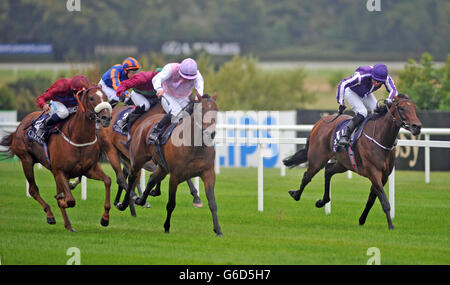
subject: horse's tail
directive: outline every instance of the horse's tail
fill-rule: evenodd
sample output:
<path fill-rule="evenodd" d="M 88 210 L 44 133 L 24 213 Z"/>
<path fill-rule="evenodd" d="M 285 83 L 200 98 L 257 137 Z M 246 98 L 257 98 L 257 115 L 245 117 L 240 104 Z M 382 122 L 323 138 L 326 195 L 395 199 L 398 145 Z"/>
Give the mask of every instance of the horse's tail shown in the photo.
<path fill-rule="evenodd" d="M 15 132 L 11 132 L 13 133 L 8 133 L 4 136 L 3 137 L 0 142 L 0 146 L 6 147 L 8 149 L 4 150 L 0 150 L 0 160 L 3 160 L 14 157 L 14 154 L 12 150 L 12 143 Z"/>
<path fill-rule="evenodd" d="M 284 159 L 283 162 L 284 165 L 290 168 L 292 168 L 300 164 L 307 162 L 307 156 L 309 145 L 309 137 L 307 140 L 306 147 L 298 151 L 293 155 Z"/>

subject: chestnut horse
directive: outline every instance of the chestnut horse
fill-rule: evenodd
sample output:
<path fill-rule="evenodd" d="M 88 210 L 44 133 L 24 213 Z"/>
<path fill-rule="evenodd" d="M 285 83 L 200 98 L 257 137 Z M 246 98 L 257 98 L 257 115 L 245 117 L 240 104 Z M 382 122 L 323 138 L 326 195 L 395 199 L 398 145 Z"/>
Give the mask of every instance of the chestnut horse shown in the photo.
<path fill-rule="evenodd" d="M 367 216 L 377 197 L 380 201 L 382 208 L 386 215 L 389 229 L 393 229 L 390 213 L 390 205 L 383 188 L 394 166 L 395 158 L 395 146 L 396 138 L 402 126 L 414 135 L 419 135 L 422 125 L 416 114 L 416 107 L 407 95 L 400 94 L 394 98 L 391 106 L 380 107 L 377 119 L 369 120 L 363 129 L 363 133 L 354 146 L 353 150 L 349 149 L 333 152 L 333 144 L 332 139 L 336 127 L 342 120 L 352 118 L 348 116 L 342 116 L 331 122 L 332 116 L 326 117 L 315 124 L 310 134 L 305 148 L 300 150 L 292 156 L 287 158 L 283 161 L 286 166 L 292 167 L 308 161 L 307 170 L 304 174 L 299 190 L 289 191 L 290 195 L 298 202 L 305 187 L 319 170 L 325 167 L 325 190 L 323 199 L 316 201 L 316 207 L 320 208 L 330 201 L 330 182 L 333 175 L 350 170 L 368 178 L 372 183 L 368 200 L 365 208 L 359 220 L 360 225 L 364 224 Z M 349 155 L 349 150 L 353 153 L 354 160 Z M 331 158 L 336 161 L 327 163 Z"/>
<path fill-rule="evenodd" d="M 138 172 L 146 162 L 152 159 L 159 166 L 150 177 L 142 197 L 138 198 L 135 203 L 139 205 L 143 205 L 154 186 L 170 173 L 169 190 L 169 197 L 167 205 L 167 216 L 164 225 L 165 232 L 169 234 L 171 216 L 176 204 L 176 193 L 178 184 L 192 177 L 200 176 L 204 183 L 206 195 L 213 220 L 214 232 L 219 236 L 223 236 L 217 217 L 217 208 L 214 191 L 215 181 L 214 161 L 215 157 L 215 150 L 212 142 L 215 135 L 215 124 L 218 109 L 216 103 L 217 94 L 212 97 L 206 94 L 202 96 L 197 95 L 198 103 L 191 102 L 187 109 L 194 108 L 192 114 L 184 117 L 174 129 L 171 138 L 160 148 L 164 158 L 159 155 L 157 146 L 147 144 L 148 135 L 152 128 L 163 116 L 162 114 L 155 115 L 136 126 L 130 146 L 130 170 L 129 183 L 126 194 L 122 203 L 117 204 L 117 208 L 122 211 L 126 209 L 129 203 L 129 194 L 136 184 Z"/>
<path fill-rule="evenodd" d="M 56 220 L 49 206 L 41 197 L 35 181 L 33 165 L 38 162 L 51 171 L 54 177 L 57 188 L 56 198 L 64 220 L 64 226 L 69 231 L 75 232 L 67 216 L 66 208 L 75 207 L 75 200 L 69 188 L 68 179 L 83 175 L 92 179 L 104 181 L 106 195 L 103 214 L 100 221 L 102 226 L 109 225 L 110 192 L 111 179 L 103 171 L 99 163 L 100 147 L 97 141 L 97 127 L 99 123 L 106 128 L 110 123 L 112 110 L 107 98 L 99 86 L 92 86 L 82 92 L 77 111 L 66 120 L 58 133 L 51 135 L 47 143 L 48 159 L 45 154 L 44 147 L 28 138 L 27 131 L 33 121 L 42 113 L 34 112 L 26 116 L 21 122 L 16 130 L 3 138 L 0 144 L 9 148 L 4 152 L 10 157 L 17 155 L 21 161 L 24 173 L 29 184 L 29 194 L 40 203 L 46 213 L 48 224 L 55 224 Z"/>

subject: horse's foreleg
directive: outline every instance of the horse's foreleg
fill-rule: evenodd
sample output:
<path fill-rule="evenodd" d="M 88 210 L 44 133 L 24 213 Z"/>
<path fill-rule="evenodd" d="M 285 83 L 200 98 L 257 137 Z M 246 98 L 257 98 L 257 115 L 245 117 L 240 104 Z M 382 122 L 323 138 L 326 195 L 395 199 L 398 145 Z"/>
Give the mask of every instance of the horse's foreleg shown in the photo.
<path fill-rule="evenodd" d="M 214 228 L 214 232 L 215 232 L 217 236 L 223 236 L 218 220 L 217 213 L 217 205 L 215 199 L 214 186 L 215 188 L 215 172 L 213 168 L 202 173 L 201 177 L 204 183 L 205 187 L 205 192 L 207 197 L 210 210 L 212 215 Z"/>
<path fill-rule="evenodd" d="M 101 225 L 106 227 L 109 223 L 109 212 L 111 207 L 110 198 L 111 178 L 107 175 L 105 174 L 100 165 L 100 163 L 96 163 L 92 168 L 90 168 L 86 174 L 86 178 L 87 177 L 91 179 L 100 180 L 104 182 L 105 188 L 105 202 L 104 207 L 105 211 L 102 216 L 100 222 Z"/>
<path fill-rule="evenodd" d="M 198 208 L 203 207 L 203 204 L 198 194 L 199 194 L 198 188 L 197 190 L 193 184 L 191 179 L 189 179 L 186 181 L 190 189 L 190 192 L 193 197 L 193 203 L 194 207 Z"/>
<path fill-rule="evenodd" d="M 34 164 L 31 158 L 27 159 L 21 158 L 23 171 L 24 171 L 26 178 L 29 184 L 29 188 L 28 190 L 30 195 L 42 206 L 44 211 L 46 214 L 46 219 L 48 224 L 55 224 L 56 222 L 55 218 L 51 210 L 49 205 L 41 198 L 38 187 L 37 186 L 35 181 L 33 164 Z"/>
<path fill-rule="evenodd" d="M 70 191 L 67 177 L 63 173 L 59 171 L 53 172 L 57 188 L 57 195 L 54 197 L 56 198 L 64 220 L 64 225 L 67 230 L 73 232 L 77 232 L 72 226 L 66 212 L 66 207 L 75 207 L 75 200 Z"/>
<path fill-rule="evenodd" d="M 382 208 L 385 213 L 387 220 L 389 229 L 394 229 L 394 228 L 390 214 L 390 204 L 388 199 L 383 188 L 382 174 L 379 170 L 376 174 L 369 177 L 372 183 L 372 188 L 380 201 Z"/>
<path fill-rule="evenodd" d="M 370 190 L 369 197 L 364 210 L 360 218 L 359 219 L 359 223 L 360 225 L 364 225 L 368 214 L 370 211 L 374 203 L 377 196 L 375 192 L 373 185 Z"/>
<path fill-rule="evenodd" d="M 176 204 L 176 193 L 179 182 L 175 179 L 175 176 L 170 176 L 169 187 L 169 197 L 168 202 L 166 206 L 167 215 L 166 220 L 164 224 L 164 227 L 165 233 L 169 233 L 170 229 L 170 221 L 172 213 L 175 208 Z"/>
<path fill-rule="evenodd" d="M 157 188 L 160 192 L 160 183 L 164 178 L 167 174 L 166 172 L 159 167 L 151 174 L 151 175 L 148 180 L 147 185 L 141 197 L 137 198 L 135 202 L 137 205 L 141 205 L 141 206 L 145 205 L 147 199 L 149 195 L 153 196 L 151 192 L 155 191 L 151 189 L 157 184 Z"/>
<path fill-rule="evenodd" d="M 331 179 L 334 174 L 345 172 L 347 169 L 338 162 L 334 162 L 332 163 L 328 163 L 325 167 L 325 189 L 324 193 L 323 198 L 316 201 L 316 207 L 321 208 L 327 203 L 330 201 L 330 185 Z"/>

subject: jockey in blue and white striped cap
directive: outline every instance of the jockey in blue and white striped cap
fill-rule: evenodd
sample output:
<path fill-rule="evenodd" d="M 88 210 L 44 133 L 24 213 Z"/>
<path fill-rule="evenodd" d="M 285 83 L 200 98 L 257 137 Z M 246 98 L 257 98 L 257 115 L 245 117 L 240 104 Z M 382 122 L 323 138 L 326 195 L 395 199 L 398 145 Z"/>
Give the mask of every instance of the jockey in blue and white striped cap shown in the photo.
<path fill-rule="evenodd" d="M 354 129 L 363 121 L 367 114 L 373 112 L 377 105 L 377 101 L 373 93 L 373 92 L 377 90 L 384 84 L 387 91 L 389 92 L 388 101 L 392 101 L 393 97 L 397 95 L 397 91 L 394 83 L 391 77 L 389 76 L 387 67 L 383 64 L 377 64 L 373 66 L 362 66 L 356 69 L 355 73 L 350 77 L 343 79 L 338 86 L 336 98 L 339 105 L 339 113 L 342 113 L 345 109 L 345 100 L 356 115 L 348 125 L 344 133 L 339 142 L 340 146 L 348 146 L 350 136 Z"/>

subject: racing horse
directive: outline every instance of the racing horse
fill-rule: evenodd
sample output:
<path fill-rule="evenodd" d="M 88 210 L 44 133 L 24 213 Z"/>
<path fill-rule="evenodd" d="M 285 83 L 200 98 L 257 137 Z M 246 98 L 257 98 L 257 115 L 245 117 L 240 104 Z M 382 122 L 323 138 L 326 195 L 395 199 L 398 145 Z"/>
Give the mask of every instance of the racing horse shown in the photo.
<path fill-rule="evenodd" d="M 293 155 L 283 160 L 284 164 L 289 167 L 293 167 L 308 161 L 308 167 L 303 176 L 299 189 L 288 192 L 296 201 L 300 200 L 301 195 L 305 187 L 319 170 L 325 167 L 325 191 L 322 199 L 316 201 L 316 207 L 320 208 L 330 201 L 330 182 L 333 175 L 350 170 L 368 178 L 371 182 L 370 194 L 364 210 L 359 220 L 359 225 L 364 225 L 368 214 L 374 203 L 375 199 L 379 199 L 386 216 L 389 229 L 394 229 L 390 214 L 390 205 L 383 188 L 394 166 L 396 138 L 401 127 L 409 131 L 414 135 L 420 134 L 422 124 L 416 114 L 416 106 L 406 94 L 400 94 L 393 99 L 393 104 L 379 107 L 374 118 L 367 121 L 362 130 L 362 135 L 351 148 L 333 151 L 333 137 L 337 126 L 344 120 L 352 117 L 345 115 L 333 120 L 333 115 L 327 116 L 315 124 L 310 134 L 305 148 L 300 150 Z M 328 162 L 331 158 L 335 162 Z"/>
<path fill-rule="evenodd" d="M 66 119 L 56 134 L 50 135 L 47 144 L 42 145 L 27 137 L 27 131 L 32 125 L 34 120 L 43 113 L 38 111 L 28 114 L 21 122 L 15 131 L 4 136 L 0 144 L 8 148 L 3 153 L 10 157 L 17 155 L 21 161 L 23 170 L 29 185 L 29 194 L 45 209 L 47 224 L 55 224 L 56 220 L 49 205 L 41 198 L 35 179 L 33 165 L 38 162 L 51 171 L 54 177 L 57 188 L 56 198 L 64 220 L 64 226 L 68 231 L 76 232 L 70 222 L 65 209 L 74 207 L 76 202 L 69 188 L 68 179 L 83 175 L 89 178 L 103 181 L 105 186 L 105 195 L 104 212 L 100 220 L 101 226 L 108 226 L 109 222 L 111 178 L 103 172 L 99 162 L 100 148 L 97 137 L 97 130 L 100 123 L 104 128 L 110 124 L 112 108 L 100 86 L 87 86 L 85 90 L 76 95 L 79 104 L 75 113 Z"/>
<path fill-rule="evenodd" d="M 117 178 L 118 190 L 114 202 L 114 206 L 119 203 L 122 191 L 127 188 L 126 178 L 128 177 L 130 165 L 130 159 L 129 146 L 127 143 L 127 136 L 114 131 L 112 123 L 109 127 L 100 129 L 99 132 L 99 142 L 102 149 L 108 158 L 115 173 Z M 132 125 L 131 134 L 133 134 L 136 128 L 136 126 L 145 121 L 150 117 L 156 114 L 165 114 L 162 106 L 158 103 L 147 112 L 144 114 Z M 194 207 L 202 207 L 203 205 L 201 200 L 197 193 L 197 190 L 189 178 L 187 181 L 193 200 Z M 115 122 L 120 114 L 128 108 L 127 106 L 116 106 L 112 113 L 112 121 Z M 152 172 L 156 170 L 156 166 L 151 160 L 142 167 L 146 170 Z M 155 196 L 160 195 L 160 183 L 158 183 Z M 133 216 L 136 216 L 134 207 L 130 205 L 130 209 Z M 76 186 L 75 184 L 79 183 L 80 179 L 71 185 L 72 188 Z M 136 198 L 134 192 L 130 192 L 133 197 Z M 122 170 L 121 166 L 121 162 L 124 166 Z"/>
<path fill-rule="evenodd" d="M 164 115 L 157 114 L 136 126 L 130 147 L 130 170 L 129 183 L 126 194 L 122 202 L 115 206 L 122 211 L 126 209 L 129 203 L 129 193 L 136 183 L 137 173 L 146 162 L 152 159 L 158 166 L 149 179 L 143 195 L 134 202 L 139 205 L 144 205 L 149 194 L 153 187 L 163 179 L 170 172 L 169 189 L 169 199 L 166 207 L 167 215 L 164 225 L 165 232 L 169 234 L 171 216 L 176 204 L 176 193 L 178 184 L 192 177 L 199 176 L 203 181 L 210 210 L 212 214 L 214 228 L 213 229 L 217 236 L 223 236 L 217 217 L 217 206 L 214 193 L 215 179 L 214 163 L 215 153 L 213 142 L 215 134 L 215 124 L 218 109 L 216 103 L 217 94 L 211 97 L 206 94 L 202 96 L 197 94 L 197 102 L 192 101 L 187 109 L 193 108 L 192 114 L 186 114 L 173 129 L 173 133 L 166 143 L 160 146 L 147 143 L 148 135 L 152 128 Z"/>

